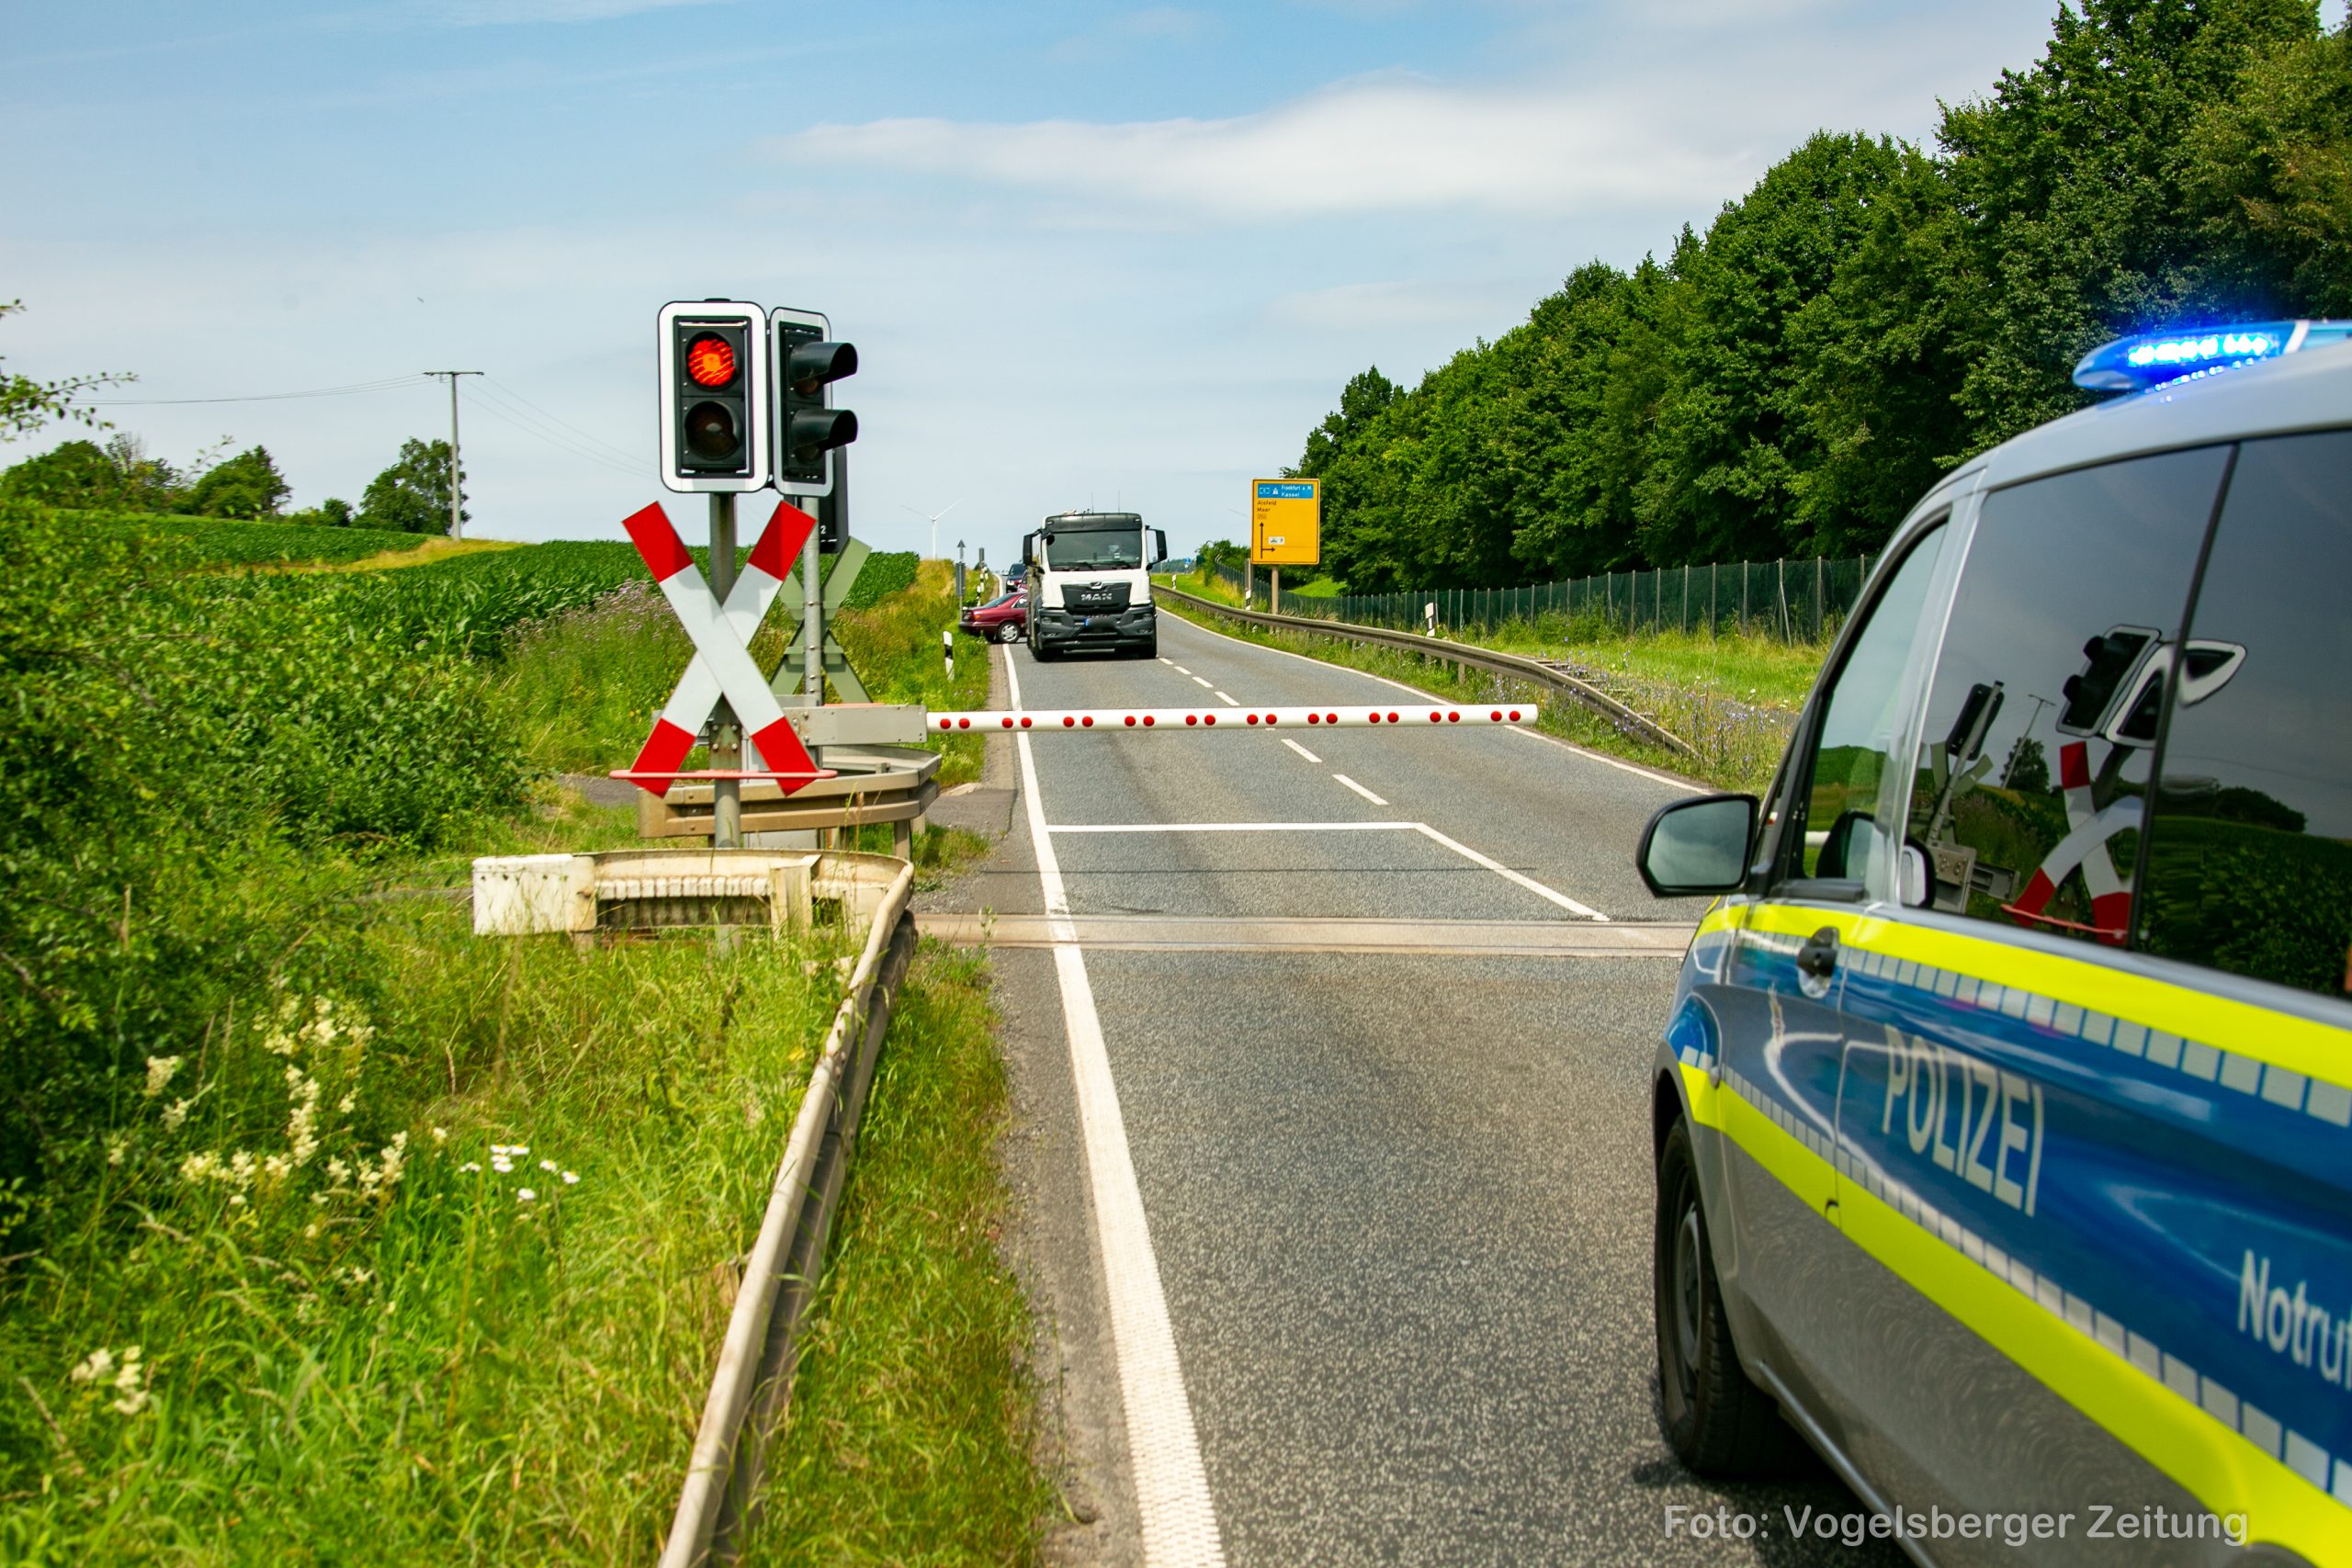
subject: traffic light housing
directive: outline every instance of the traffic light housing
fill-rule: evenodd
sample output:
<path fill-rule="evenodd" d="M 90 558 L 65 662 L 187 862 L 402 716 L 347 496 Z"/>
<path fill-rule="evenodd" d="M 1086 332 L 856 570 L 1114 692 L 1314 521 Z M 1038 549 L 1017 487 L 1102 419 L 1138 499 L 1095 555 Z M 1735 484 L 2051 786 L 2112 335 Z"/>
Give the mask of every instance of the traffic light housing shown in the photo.
<path fill-rule="evenodd" d="M 771 479 L 768 358 L 763 348 L 761 307 L 743 301 L 709 300 L 665 304 L 658 318 L 661 465 L 663 484 L 676 492 L 747 491 L 766 488 Z"/>
<path fill-rule="evenodd" d="M 854 412 L 831 408 L 831 383 L 857 372 L 857 355 L 854 344 L 831 340 L 828 318 L 819 312 L 778 307 L 770 313 L 771 356 L 775 385 L 774 447 L 776 489 L 789 495 L 825 496 L 833 491 L 835 476 L 831 452 L 856 440 L 857 422 Z"/>

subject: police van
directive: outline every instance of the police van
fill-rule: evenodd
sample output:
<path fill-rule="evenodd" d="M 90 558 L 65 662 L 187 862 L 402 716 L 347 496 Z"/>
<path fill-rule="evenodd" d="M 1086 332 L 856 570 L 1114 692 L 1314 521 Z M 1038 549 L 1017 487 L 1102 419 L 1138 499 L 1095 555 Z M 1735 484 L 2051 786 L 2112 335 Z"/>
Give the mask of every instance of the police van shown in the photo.
<path fill-rule="evenodd" d="M 2126 395 L 2031 431 L 1960 467 L 1905 520 L 1827 660 L 1769 795 L 1692 797 L 1661 809 L 1642 836 L 1638 869 L 1659 896 L 1716 894 L 1685 960 L 1655 1078 L 1655 1295 L 1662 1424 L 1676 1455 L 1702 1474 L 1759 1473 L 1801 1435 L 1876 1513 L 1871 1525 L 1925 1562 L 2352 1562 L 2352 322 L 2283 322 L 2117 342 L 2085 357 L 2076 382 Z"/>

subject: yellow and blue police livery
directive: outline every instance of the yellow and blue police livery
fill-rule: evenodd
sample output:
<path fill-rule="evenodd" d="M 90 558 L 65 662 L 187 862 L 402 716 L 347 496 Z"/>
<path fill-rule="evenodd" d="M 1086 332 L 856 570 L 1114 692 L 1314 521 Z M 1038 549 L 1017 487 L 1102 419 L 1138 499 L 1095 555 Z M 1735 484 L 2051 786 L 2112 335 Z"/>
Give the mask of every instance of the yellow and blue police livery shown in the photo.
<path fill-rule="evenodd" d="M 1678 801 L 1651 820 L 1637 860 L 1660 896 L 1716 894 L 1684 963 L 1657 1077 L 1657 1307 L 1663 1425 L 1679 1457 L 1705 1473 L 1756 1472 L 1797 1434 L 1821 1451 L 1920 1562 L 2352 1563 L 2352 322 L 2266 322 L 2120 341 L 2084 358 L 2077 381 L 2126 395 L 2018 437 L 1950 475 L 1905 521 L 1829 659 L 1769 794 Z"/>

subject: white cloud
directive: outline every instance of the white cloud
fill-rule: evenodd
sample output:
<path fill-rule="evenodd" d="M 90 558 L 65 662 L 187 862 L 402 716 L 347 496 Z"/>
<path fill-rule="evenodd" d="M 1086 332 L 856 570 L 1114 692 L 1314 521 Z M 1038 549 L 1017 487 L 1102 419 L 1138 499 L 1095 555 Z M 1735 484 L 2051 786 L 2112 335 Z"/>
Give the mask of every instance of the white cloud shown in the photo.
<path fill-rule="evenodd" d="M 1668 130 L 1675 118 L 1626 93 L 1532 88 L 1466 88 L 1391 78 L 1348 83 L 1258 113 L 1220 119 L 1182 118 L 1105 124 L 1051 119 L 1020 124 L 976 124 L 925 118 L 823 125 L 765 143 L 767 152 L 792 164 L 842 164 L 971 179 L 1125 205 L 1136 204 L 1221 219 L 1466 208 L 1562 215 L 1734 189 L 1754 161 L 1751 152 L 1678 143 Z"/>
<path fill-rule="evenodd" d="M 1271 324 L 1310 331 L 1357 335 L 1410 321 L 1418 325 L 1483 326 L 1527 309 L 1526 288 L 1519 281 L 1498 286 L 1462 285 L 1431 281 L 1385 281 L 1347 284 L 1283 295 L 1269 303 L 1264 312 Z"/>

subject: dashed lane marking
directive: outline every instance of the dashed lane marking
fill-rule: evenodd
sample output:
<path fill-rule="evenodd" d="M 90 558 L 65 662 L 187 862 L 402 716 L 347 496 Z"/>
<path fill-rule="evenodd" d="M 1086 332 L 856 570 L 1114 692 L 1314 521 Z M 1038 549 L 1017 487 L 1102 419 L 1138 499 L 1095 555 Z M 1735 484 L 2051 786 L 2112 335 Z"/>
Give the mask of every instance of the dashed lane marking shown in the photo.
<path fill-rule="evenodd" d="M 1390 803 L 1344 774 L 1335 773 L 1331 775 L 1334 780 L 1374 805 L 1385 807 Z"/>
<path fill-rule="evenodd" d="M 1214 694 L 1230 705 L 1239 705 L 1238 700 L 1220 690 L 1215 690 Z"/>
<path fill-rule="evenodd" d="M 1320 764 L 1323 760 L 1288 737 L 1283 737 L 1281 742 L 1311 763 Z"/>

